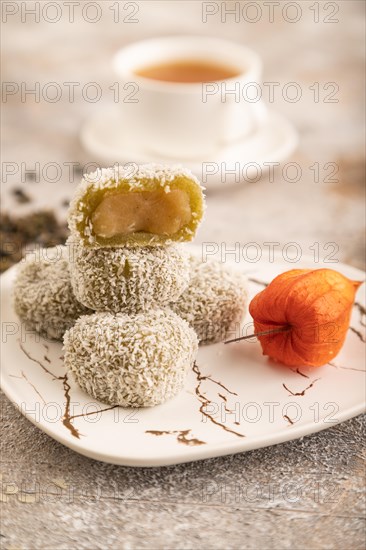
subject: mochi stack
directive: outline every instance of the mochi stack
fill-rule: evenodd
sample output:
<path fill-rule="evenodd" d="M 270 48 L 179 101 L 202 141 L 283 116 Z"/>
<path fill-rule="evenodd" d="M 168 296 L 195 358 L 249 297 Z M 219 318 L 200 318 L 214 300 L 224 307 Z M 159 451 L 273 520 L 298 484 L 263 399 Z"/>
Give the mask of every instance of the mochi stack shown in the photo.
<path fill-rule="evenodd" d="M 178 394 L 183 388 L 187 373 L 193 366 L 199 343 L 219 342 L 242 320 L 247 302 L 246 278 L 239 272 L 228 269 L 220 262 L 203 262 L 187 250 L 184 242 L 192 240 L 203 217 L 204 197 L 199 181 L 187 170 L 178 166 L 144 165 L 131 172 L 130 168 L 116 167 L 85 176 L 76 190 L 69 212 L 70 236 L 65 247 L 59 247 L 24 262 L 19 271 L 15 286 L 15 308 L 20 318 L 31 328 L 51 338 L 64 338 L 64 357 L 66 367 L 71 371 L 80 387 L 96 399 L 114 405 L 139 407 L 157 405 Z"/>

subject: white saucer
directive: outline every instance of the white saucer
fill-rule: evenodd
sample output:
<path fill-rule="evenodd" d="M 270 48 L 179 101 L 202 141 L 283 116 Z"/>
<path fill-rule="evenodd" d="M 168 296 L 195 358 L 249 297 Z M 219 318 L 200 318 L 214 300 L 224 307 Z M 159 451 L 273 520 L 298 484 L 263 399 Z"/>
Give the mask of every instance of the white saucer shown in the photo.
<path fill-rule="evenodd" d="M 276 163 L 281 162 L 288 158 L 297 146 L 298 138 L 296 130 L 286 119 L 276 112 L 269 111 L 267 119 L 263 126 L 253 135 L 219 150 L 212 156 L 200 159 L 184 159 L 159 156 L 149 151 L 141 149 L 137 143 L 133 143 L 129 138 L 128 131 L 124 131 L 123 121 L 117 107 L 113 106 L 110 110 L 99 112 L 85 122 L 81 130 L 81 141 L 85 149 L 93 156 L 93 160 L 104 165 L 132 162 L 140 163 L 158 162 L 181 163 L 191 169 L 208 188 L 217 188 L 249 180 L 253 178 L 259 179 L 258 174 L 265 173 L 269 167 L 266 163 Z M 227 173 L 225 178 L 225 171 L 236 170 L 231 174 Z"/>

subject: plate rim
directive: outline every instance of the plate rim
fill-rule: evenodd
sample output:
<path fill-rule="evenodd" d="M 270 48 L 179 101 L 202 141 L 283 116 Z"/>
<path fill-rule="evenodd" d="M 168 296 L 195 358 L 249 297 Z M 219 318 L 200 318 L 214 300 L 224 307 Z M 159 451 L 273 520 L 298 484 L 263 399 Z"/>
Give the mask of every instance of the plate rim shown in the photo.
<path fill-rule="evenodd" d="M 114 119 L 118 112 L 118 107 L 114 105 L 106 107 L 104 111 L 99 111 L 93 114 L 88 118 L 84 120 L 79 133 L 79 138 L 84 150 L 98 158 L 100 160 L 107 163 L 116 162 L 115 155 L 122 163 L 132 161 L 125 153 L 117 152 L 117 149 L 111 153 L 106 153 L 111 147 L 103 146 L 97 146 L 96 141 L 91 138 L 93 131 L 90 129 L 97 123 L 113 113 L 115 114 Z M 298 145 L 299 141 L 299 135 L 295 127 L 290 120 L 280 112 L 272 108 L 268 108 L 267 122 L 277 123 L 286 134 L 286 139 L 276 146 L 269 156 L 276 156 L 275 162 L 280 162 L 289 157 L 294 152 Z M 142 163 L 159 162 L 166 163 L 181 163 L 187 165 L 194 172 L 201 172 L 202 166 L 202 162 L 197 159 L 158 157 L 152 153 L 136 150 L 133 155 L 137 154 L 137 158 L 132 159 L 133 162 Z M 225 156 L 223 152 L 240 147 L 240 143 L 245 144 L 245 139 L 244 139 L 219 149 L 216 154 L 209 157 L 206 162 L 221 162 L 225 161 Z M 221 184 L 217 182 L 215 178 L 211 177 L 209 186 L 213 188 L 222 188 L 227 187 L 227 184 Z M 260 159 L 259 165 L 264 173 L 267 167 L 263 164 L 271 159 Z M 243 181 L 241 177 L 239 182 L 234 182 L 241 185 Z M 255 138 L 256 134 L 250 137 Z"/>

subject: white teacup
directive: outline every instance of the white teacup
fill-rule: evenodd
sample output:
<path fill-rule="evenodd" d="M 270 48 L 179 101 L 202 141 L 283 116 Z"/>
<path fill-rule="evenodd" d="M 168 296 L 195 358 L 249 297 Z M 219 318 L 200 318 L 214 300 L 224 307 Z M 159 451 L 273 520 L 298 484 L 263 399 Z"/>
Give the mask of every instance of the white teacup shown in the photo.
<path fill-rule="evenodd" d="M 117 52 L 114 58 L 114 69 L 125 90 L 133 90 L 131 82 L 135 83 L 136 91 L 132 100 L 121 103 L 122 117 L 120 122 L 131 141 L 138 143 L 139 147 L 165 157 L 193 159 L 214 154 L 222 147 L 236 140 L 244 138 L 254 132 L 266 117 L 266 108 L 261 100 L 248 99 L 250 85 L 255 90 L 261 82 L 262 63 L 258 55 L 242 45 L 225 40 L 208 37 L 188 36 L 174 36 L 150 39 L 130 44 Z M 197 61 L 220 65 L 232 69 L 235 73 L 235 77 L 211 83 L 198 83 L 168 82 L 139 76 L 134 72 L 148 67 L 175 61 Z"/>

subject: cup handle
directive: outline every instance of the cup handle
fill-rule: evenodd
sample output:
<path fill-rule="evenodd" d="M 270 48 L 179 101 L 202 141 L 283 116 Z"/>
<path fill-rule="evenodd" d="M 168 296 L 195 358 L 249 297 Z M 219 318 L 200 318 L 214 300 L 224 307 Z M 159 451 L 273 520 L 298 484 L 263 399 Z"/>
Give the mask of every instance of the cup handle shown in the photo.
<path fill-rule="evenodd" d="M 256 131 L 263 123 L 267 115 L 267 108 L 264 102 L 260 100 L 254 103 L 246 103 L 242 104 L 235 102 L 232 96 L 226 97 L 225 108 L 223 109 L 224 123 L 224 130 L 222 133 L 224 143 L 229 143 L 243 138 Z"/>

